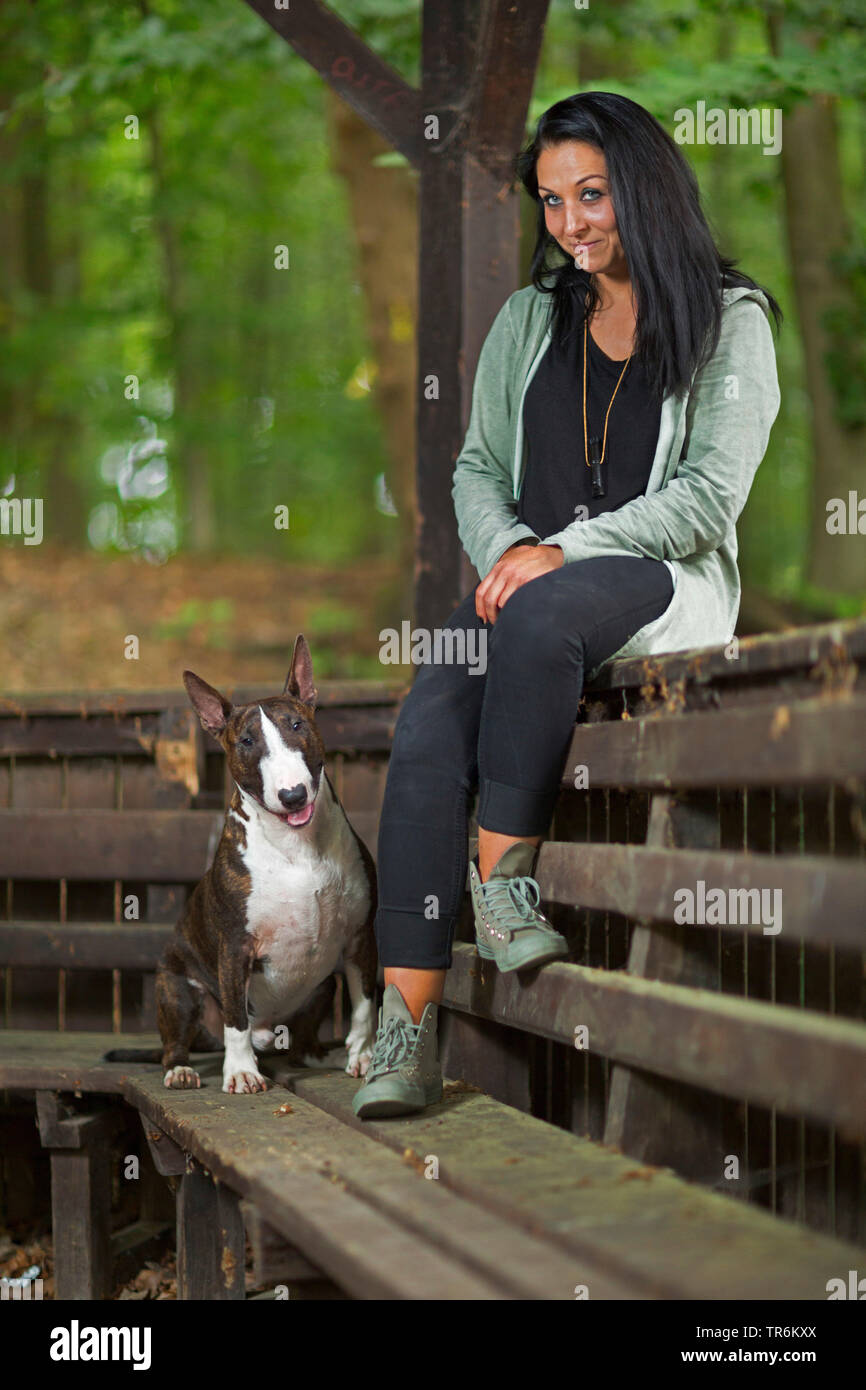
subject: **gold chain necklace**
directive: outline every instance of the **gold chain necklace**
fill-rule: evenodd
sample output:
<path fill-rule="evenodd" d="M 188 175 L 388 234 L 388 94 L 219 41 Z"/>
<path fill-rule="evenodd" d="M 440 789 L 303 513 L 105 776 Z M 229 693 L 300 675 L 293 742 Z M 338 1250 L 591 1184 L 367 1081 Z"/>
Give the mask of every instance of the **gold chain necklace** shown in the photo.
<path fill-rule="evenodd" d="M 586 465 L 591 468 L 592 497 L 604 497 L 606 493 L 601 471 L 606 451 L 606 443 L 609 415 L 616 395 L 632 356 L 633 352 L 628 355 L 606 411 L 604 422 L 603 439 L 596 437 L 588 439 L 586 404 L 587 362 L 588 314 L 584 322 L 583 400 L 583 416 Z"/>

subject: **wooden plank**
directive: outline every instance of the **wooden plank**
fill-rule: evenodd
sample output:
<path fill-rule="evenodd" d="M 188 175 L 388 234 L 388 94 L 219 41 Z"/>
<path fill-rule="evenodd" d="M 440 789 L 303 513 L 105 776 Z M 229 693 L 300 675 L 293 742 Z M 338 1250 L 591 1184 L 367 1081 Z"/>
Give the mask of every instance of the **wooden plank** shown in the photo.
<path fill-rule="evenodd" d="M 821 857 L 788 858 L 774 855 L 613 844 L 570 844 L 548 841 L 541 846 L 536 875 L 545 900 L 593 909 L 614 911 L 649 921 L 672 922 L 677 908 L 675 894 L 687 888 L 696 893 L 699 881 L 705 883 L 705 892 L 722 887 L 724 892 L 769 892 L 768 906 L 773 907 L 775 890 L 781 893 L 781 940 L 803 939 L 822 945 L 834 944 L 866 950 L 866 921 L 862 912 L 866 896 L 866 863 Z M 764 937 L 764 923 L 750 921 L 730 923 L 728 929 Z M 687 928 L 692 933 L 714 932 L 721 924 L 696 922 Z M 756 916 L 744 899 L 737 899 L 737 916 Z"/>
<path fill-rule="evenodd" d="M 65 1091 L 87 1093 L 122 1094 L 130 1064 L 106 1063 L 100 1060 L 108 1048 L 161 1048 L 159 1033 L 146 1034 L 76 1033 L 61 1035 L 56 1031 L 41 1031 L 2 1029 L 0 1033 L 0 1089 L 31 1091 Z M 151 1070 L 161 1077 L 161 1068 L 154 1063 Z M 136 1064 L 136 1073 L 143 1071 L 143 1064 Z"/>
<path fill-rule="evenodd" d="M 263 1219 L 261 1212 L 251 1202 L 241 1202 L 246 1232 L 252 1251 L 254 1281 L 257 1286 L 285 1284 L 322 1278 L 322 1272 L 315 1266 L 295 1247 L 291 1245 Z"/>
<path fill-rule="evenodd" d="M 57 810 L 28 810 L 25 816 L 19 811 L 0 811 L 0 875 L 22 880 L 66 877 L 73 880 L 135 879 L 159 882 L 195 882 L 207 868 L 209 847 L 220 835 L 223 815 L 210 812 L 180 811 L 88 811 L 86 818 Z"/>
<path fill-rule="evenodd" d="M 532 1298 L 572 1298 L 572 1260 L 564 1260 L 559 1252 L 455 1196 L 436 1179 L 424 1176 L 427 1165 L 415 1159 L 410 1163 L 369 1141 L 363 1130 L 353 1130 L 303 1100 L 296 1101 L 280 1089 L 270 1092 L 270 1104 L 255 1106 L 255 1120 L 245 1119 L 244 1150 L 232 1181 L 243 1180 L 250 1150 L 260 1145 L 271 1155 L 271 1164 L 276 1166 L 274 1191 L 278 1201 L 283 1177 L 303 1166 L 377 1210 L 381 1229 L 403 1225 L 425 1248 L 435 1249 L 469 1275 L 490 1284 L 485 1296 Z M 612 1280 L 603 1284 L 607 1295 L 629 1297 L 631 1291 Z M 273 1121 L 269 1118 L 280 1101 L 290 1101 L 292 1112 Z M 268 1207 L 259 1210 L 259 1220 L 274 1224 L 274 1197 Z M 202 1131 L 196 1126 L 186 1141 L 193 1146 L 202 1142 Z M 396 1296 L 423 1296 L 415 1279 L 413 1289 Z M 281 1134 L 280 1150 L 274 1150 L 274 1128 Z"/>
<path fill-rule="evenodd" d="M 546 22 L 549 0 L 526 0 L 519 6 L 511 0 L 489 0 L 483 7 L 477 47 L 473 57 L 473 80 L 469 91 L 470 123 L 467 145 L 478 162 L 501 182 L 511 183 L 514 152 L 524 144 L 527 114 Z"/>
<path fill-rule="evenodd" d="M 124 690 L 42 693 L 14 693 L 0 696 L 0 718 L 26 718 L 30 713 L 71 715 L 81 718 L 94 714 L 122 718 L 136 714 L 159 714 L 168 709 L 189 707 L 188 697 L 183 687 L 179 686 L 148 691 Z M 389 705 L 399 699 L 406 687 L 403 683 L 394 681 L 317 679 L 317 707 Z M 234 704 L 249 703 L 260 699 L 265 695 L 279 693 L 279 685 L 270 688 L 242 683 L 224 685 L 223 692 Z M 290 647 L 285 655 L 287 667 L 291 656 Z"/>
<path fill-rule="evenodd" d="M 814 783 L 842 784 L 852 777 L 866 777 L 866 740 L 861 736 L 866 722 L 866 698 L 822 698 L 784 705 L 580 725 L 574 730 L 561 785 L 572 788 L 574 765 L 587 766 L 590 787 L 619 786 L 658 790 L 725 787 L 790 786 Z"/>
<path fill-rule="evenodd" d="M 79 969 L 70 974 L 64 969 L 61 975 L 65 1008 L 59 1024 L 61 1029 L 93 1032 L 111 1029 L 119 994 L 119 977 L 108 974 L 108 962 L 96 962 L 92 971 Z M 118 804 L 119 774 L 115 757 L 93 757 L 85 760 L 64 758 L 65 792 L 64 810 L 69 818 L 89 815 L 92 810 L 114 810 Z M 77 919 L 91 921 L 114 917 L 117 897 L 115 883 L 68 882 L 64 879 L 61 886 L 65 912 L 60 915 L 71 922 Z"/>
<path fill-rule="evenodd" d="M 866 620 L 857 618 L 739 639 L 737 659 L 730 659 L 725 645 L 699 648 L 652 658 L 638 657 L 615 661 L 598 673 L 591 689 L 597 691 L 638 687 L 645 684 L 649 672 L 656 673 L 670 685 L 682 680 L 704 683 L 716 681 L 729 685 L 749 677 L 765 677 L 796 669 L 809 669 L 838 651 L 853 662 L 866 660 Z"/>
<path fill-rule="evenodd" d="M 119 754 L 144 756 L 149 753 L 155 739 L 159 715 L 150 713 L 119 717 L 95 714 L 90 716 L 44 714 L 28 709 L 25 717 L 0 717 L 0 756 L 83 757 L 113 756 Z"/>
<path fill-rule="evenodd" d="M 196 883 L 208 867 L 222 831 L 223 812 L 183 810 L 173 811 L 90 811 L 79 817 L 63 811 L 34 810 L 23 813 L 0 810 L 0 877 L 14 877 L 18 881 L 64 878 L 71 880 L 129 880 L 168 884 Z M 379 812 L 354 812 L 349 819 L 374 853 L 376 843 Z"/>
<path fill-rule="evenodd" d="M 536 972 L 531 990 L 514 972 L 504 975 L 477 956 L 473 947 L 457 943 L 445 984 L 443 1005 L 573 1045 L 575 1026 L 587 1025 L 591 1050 L 598 1054 L 705 1089 L 777 1107 L 784 1112 L 836 1124 L 846 1139 L 866 1137 L 866 1027 L 859 1023 L 820 1015 L 808 1011 L 632 977 L 623 973 L 555 962 Z"/>
<path fill-rule="evenodd" d="M 34 969 L 52 969 L 60 965 L 69 970 L 154 970 L 172 928 L 157 922 L 126 922 L 119 925 L 111 922 L 0 922 L 0 964 L 10 966 L 28 966 Z"/>
<path fill-rule="evenodd" d="M 451 1077 L 464 1080 L 480 1088 L 497 1099 L 527 1112 L 531 1111 L 532 1097 L 530 1078 L 530 1064 L 533 1039 L 516 1029 L 505 1028 L 471 1016 L 443 1010 L 440 1014 L 440 1057 L 444 1073 Z"/>
<path fill-rule="evenodd" d="M 290 1082 L 295 1093 L 379 1140 L 383 1147 L 418 1155 L 438 1155 L 439 1183 L 525 1228 L 571 1256 L 571 1285 L 587 1284 L 591 1301 L 604 1296 L 596 1285 L 599 1269 L 641 1298 L 696 1299 L 826 1300 L 826 1282 L 863 1259 L 858 1247 L 821 1236 L 731 1198 L 702 1190 L 662 1168 L 638 1164 L 632 1159 L 505 1106 L 484 1095 L 452 1089 L 443 1103 L 413 1116 L 359 1121 L 351 1113 L 351 1098 L 358 1084 L 341 1073 L 294 1074 Z"/>
<path fill-rule="evenodd" d="M 109 1112 L 68 1116 L 66 1106 L 61 1105 L 55 1095 L 43 1092 L 36 1095 L 42 1145 L 51 1149 L 51 1193 L 55 1288 L 55 1297 L 60 1300 L 92 1301 L 106 1298 L 111 1290 L 110 1212 L 111 1200 L 110 1149 L 107 1141 L 116 1117 Z"/>
<path fill-rule="evenodd" d="M 178 1299 L 185 1300 L 236 1301 L 245 1298 L 245 1233 L 238 1199 L 235 1193 L 218 1183 L 198 1164 L 190 1163 L 181 1177 L 177 1197 L 177 1283 Z"/>
<path fill-rule="evenodd" d="M 687 1179 L 711 1184 L 723 1176 L 726 1148 L 724 1141 L 725 1100 L 717 1094 L 700 1092 L 642 1070 L 617 1064 L 612 1067 L 604 1142 L 648 1163 L 668 1166 Z M 712 933 L 696 933 L 684 925 L 658 930 L 639 924 L 633 931 L 626 969 L 633 975 L 715 990 L 719 988 L 718 964 L 708 947 L 713 947 Z M 706 804 L 678 802 L 666 793 L 653 796 L 646 845 L 667 853 L 666 847 L 685 844 L 717 849 L 720 842 L 719 821 L 713 797 Z"/>
<path fill-rule="evenodd" d="M 390 1155 L 304 1100 L 289 1097 L 281 1088 L 264 1093 L 226 1097 L 218 1087 L 218 1073 L 210 1062 L 200 1068 L 206 1084 L 196 1092 L 168 1092 L 158 1077 L 128 1079 L 126 1098 L 150 1117 L 182 1148 L 193 1153 L 212 1175 L 260 1209 L 266 1221 L 351 1294 L 361 1298 L 438 1299 L 497 1299 L 507 1297 L 507 1276 L 486 1277 L 431 1242 L 429 1226 L 433 1222 L 447 1243 L 453 1208 L 448 1196 L 395 1155 Z M 291 1113 L 278 1113 L 281 1103 L 291 1100 Z"/>
<path fill-rule="evenodd" d="M 7 972 L 7 1022 L 22 1028 L 57 1028 L 61 1013 L 60 975 L 56 972 L 21 970 Z M 59 808 L 63 803 L 63 767 L 60 761 L 51 762 L 41 759 L 30 763 L 14 763 L 12 774 L 12 809 L 3 811 L 1 816 L 19 820 L 32 809 Z M 0 872 L 0 879 L 8 879 L 5 916 L 43 919 L 61 915 L 62 887 L 56 883 L 25 883 L 16 881 L 15 860 Z M 3 834 L 0 828 L 0 859 L 3 855 Z"/>

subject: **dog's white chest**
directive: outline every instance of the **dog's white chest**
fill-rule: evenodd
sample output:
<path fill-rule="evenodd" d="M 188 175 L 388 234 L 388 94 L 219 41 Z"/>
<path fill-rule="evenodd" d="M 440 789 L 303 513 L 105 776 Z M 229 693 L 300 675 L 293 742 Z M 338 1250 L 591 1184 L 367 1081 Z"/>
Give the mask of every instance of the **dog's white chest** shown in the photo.
<path fill-rule="evenodd" d="M 326 852 L 291 828 L 264 828 L 258 817 L 251 816 L 245 827 L 247 847 L 241 852 L 250 877 L 246 929 L 255 940 L 255 953 L 263 966 L 250 979 L 249 999 L 256 1025 L 271 1024 L 301 1006 L 320 982 L 333 972 L 350 933 L 365 918 L 369 907 L 369 888 L 356 844 L 337 807 L 333 834 L 329 836 Z M 323 804 L 316 814 L 330 813 L 331 807 Z"/>

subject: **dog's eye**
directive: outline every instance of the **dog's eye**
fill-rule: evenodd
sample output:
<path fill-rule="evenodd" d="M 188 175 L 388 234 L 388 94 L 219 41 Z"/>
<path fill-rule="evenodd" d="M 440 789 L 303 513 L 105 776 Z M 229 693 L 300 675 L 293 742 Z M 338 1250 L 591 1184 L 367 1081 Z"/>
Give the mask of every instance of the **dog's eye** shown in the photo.
<path fill-rule="evenodd" d="M 238 741 L 243 745 L 249 747 L 253 746 L 253 738 L 249 736 L 244 736 Z"/>
<path fill-rule="evenodd" d="M 301 727 L 302 721 L 298 719 L 299 720 L 293 720 L 291 726 L 293 730 L 297 730 Z"/>

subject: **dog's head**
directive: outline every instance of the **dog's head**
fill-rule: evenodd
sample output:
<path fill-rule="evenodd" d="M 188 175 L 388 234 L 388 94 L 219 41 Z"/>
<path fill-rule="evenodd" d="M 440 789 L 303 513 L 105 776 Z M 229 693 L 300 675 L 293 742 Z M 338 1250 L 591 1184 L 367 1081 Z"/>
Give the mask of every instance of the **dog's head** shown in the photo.
<path fill-rule="evenodd" d="M 311 822 L 324 765 L 324 747 L 313 718 L 317 691 L 313 682 L 312 663 L 308 646 L 302 634 L 297 637 L 283 694 L 234 708 L 226 698 L 191 671 L 182 673 L 186 690 L 205 730 L 212 734 L 223 747 L 232 777 L 238 786 L 266 810 L 289 826 L 302 827 Z"/>

